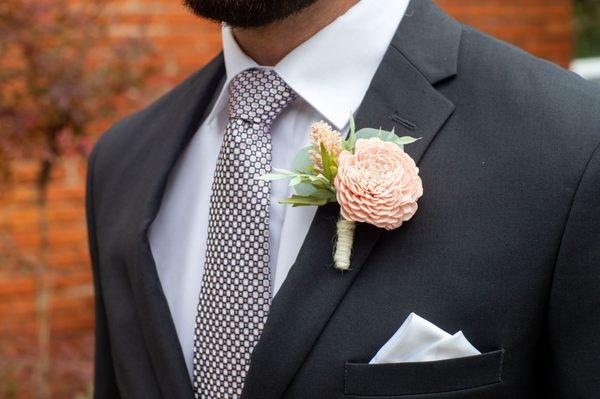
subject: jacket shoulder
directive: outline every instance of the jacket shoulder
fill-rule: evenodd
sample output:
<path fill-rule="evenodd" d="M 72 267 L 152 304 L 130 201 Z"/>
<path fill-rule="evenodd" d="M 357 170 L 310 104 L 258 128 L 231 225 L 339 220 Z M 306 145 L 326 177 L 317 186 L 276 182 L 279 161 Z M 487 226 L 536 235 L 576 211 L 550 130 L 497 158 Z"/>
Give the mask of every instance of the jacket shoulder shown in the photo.
<path fill-rule="evenodd" d="M 555 139 L 559 142 L 569 140 L 579 142 L 583 145 L 595 147 L 600 141 L 600 87 L 557 65 L 534 56 L 514 46 L 496 39 L 465 25 L 461 40 L 458 77 L 460 89 L 458 91 L 470 106 L 476 103 L 482 104 L 508 126 L 523 127 L 530 125 L 530 131 L 542 136 Z"/>

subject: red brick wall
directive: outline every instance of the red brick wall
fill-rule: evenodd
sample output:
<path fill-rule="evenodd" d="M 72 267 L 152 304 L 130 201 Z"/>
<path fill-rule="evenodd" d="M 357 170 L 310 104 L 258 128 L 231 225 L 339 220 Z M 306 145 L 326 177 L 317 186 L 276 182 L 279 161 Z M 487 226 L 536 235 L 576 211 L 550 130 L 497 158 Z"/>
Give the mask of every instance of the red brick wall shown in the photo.
<path fill-rule="evenodd" d="M 84 215 L 84 164 L 76 159 L 67 159 L 55 170 L 50 188 L 48 211 L 49 226 L 48 276 L 53 288 L 50 301 L 51 336 L 53 365 L 51 376 L 54 398 L 74 398 L 75 394 L 89 389 L 92 351 L 93 304 Z M 36 329 L 36 281 L 34 275 L 39 239 L 38 227 L 39 213 L 36 203 L 35 179 L 36 165 L 23 160 L 17 165 L 14 184 L 0 192 L 0 397 L 31 397 L 31 371 L 36 359 L 35 333 Z M 159 77 L 152 82 L 152 87 L 162 91 L 200 67 L 220 50 L 219 25 L 200 20 L 188 14 L 177 0 L 117 0 L 109 9 L 119 20 L 111 28 L 111 34 L 118 36 L 148 35 L 158 48 L 161 58 L 158 63 Z M 571 3 L 567 0 L 444 0 L 439 3 L 458 19 L 563 65 L 568 65 L 572 54 Z M 145 102 L 151 101 L 156 94 L 154 89 Z"/>
<path fill-rule="evenodd" d="M 572 2 L 567 0 L 441 0 L 437 3 L 462 22 L 476 27 L 492 35 L 514 44 L 536 55 L 550 60 L 567 67 L 571 60 L 573 51 L 572 16 Z"/>

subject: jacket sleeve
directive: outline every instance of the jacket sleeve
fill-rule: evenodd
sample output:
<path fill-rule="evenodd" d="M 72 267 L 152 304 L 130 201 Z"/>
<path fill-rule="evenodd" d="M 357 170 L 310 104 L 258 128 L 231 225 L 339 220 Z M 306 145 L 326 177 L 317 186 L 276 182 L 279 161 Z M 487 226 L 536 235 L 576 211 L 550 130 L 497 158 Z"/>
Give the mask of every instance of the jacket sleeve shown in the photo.
<path fill-rule="evenodd" d="M 99 272 L 99 257 L 97 243 L 96 230 L 93 201 L 93 180 L 95 159 L 98 151 L 98 145 L 96 145 L 93 150 L 89 158 L 87 168 L 86 191 L 86 212 L 89 246 L 93 274 L 95 295 L 95 340 L 94 375 L 94 399 L 121 399 L 118 388 L 113 364 L 106 312 L 104 304 L 103 294 Z"/>
<path fill-rule="evenodd" d="M 600 374 L 598 370 L 600 359 L 600 148 L 596 148 L 589 161 L 573 200 L 570 214 L 563 235 L 557 259 L 548 310 L 550 363 L 552 391 L 555 398 L 600 398 Z"/>

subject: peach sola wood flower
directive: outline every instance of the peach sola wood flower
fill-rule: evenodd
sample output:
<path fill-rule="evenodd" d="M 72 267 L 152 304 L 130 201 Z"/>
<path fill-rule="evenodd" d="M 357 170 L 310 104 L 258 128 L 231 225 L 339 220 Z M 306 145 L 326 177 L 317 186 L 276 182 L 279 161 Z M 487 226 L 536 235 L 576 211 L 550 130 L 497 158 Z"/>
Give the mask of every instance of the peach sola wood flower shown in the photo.
<path fill-rule="evenodd" d="M 261 177 L 270 180 L 291 178 L 290 185 L 296 192 L 282 203 L 294 206 L 319 206 L 336 201 L 340 207 L 340 217 L 337 224 L 337 238 L 335 251 L 333 256 L 335 267 L 340 270 L 349 270 L 356 223 L 368 223 L 387 230 L 396 229 L 413 217 L 418 208 L 417 201 L 423 194 L 422 182 L 419 176 L 419 171 L 413 159 L 404 152 L 404 145 L 412 143 L 418 139 L 410 137 L 399 137 L 392 131 L 368 128 L 356 131 L 354 120 L 351 117 L 349 138 L 344 140 L 340 134 L 324 122 L 316 122 L 311 127 L 311 146 L 302 149 L 294 161 L 293 171 L 275 169 L 274 173 Z"/>

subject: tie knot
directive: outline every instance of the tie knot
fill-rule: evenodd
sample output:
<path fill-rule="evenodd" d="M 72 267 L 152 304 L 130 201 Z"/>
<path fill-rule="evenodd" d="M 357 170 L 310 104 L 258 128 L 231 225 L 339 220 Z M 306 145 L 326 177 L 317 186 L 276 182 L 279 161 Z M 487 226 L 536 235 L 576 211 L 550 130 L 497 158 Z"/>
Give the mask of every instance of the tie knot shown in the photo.
<path fill-rule="evenodd" d="M 297 95 L 279 76 L 276 72 L 269 70 L 250 69 L 242 72 L 235 76 L 230 84 L 229 91 L 230 96 L 229 103 L 229 113 L 231 118 L 239 118 L 254 123 L 266 125 L 270 125 L 283 110 L 287 106 L 296 99 Z"/>

